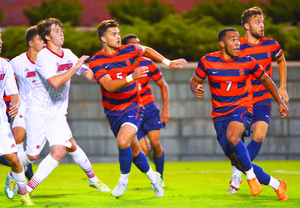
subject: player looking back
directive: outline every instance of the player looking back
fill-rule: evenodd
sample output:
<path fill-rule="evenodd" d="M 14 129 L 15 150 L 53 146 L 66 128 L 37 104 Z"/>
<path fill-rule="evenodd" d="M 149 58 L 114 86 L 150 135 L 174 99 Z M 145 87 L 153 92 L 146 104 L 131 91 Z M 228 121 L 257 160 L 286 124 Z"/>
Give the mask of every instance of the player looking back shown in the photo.
<path fill-rule="evenodd" d="M 147 66 L 149 71 L 147 74 L 147 76 L 137 80 L 140 93 L 143 103 L 145 109 L 143 118 L 137 132 L 137 137 L 140 146 L 145 155 L 152 157 L 154 163 L 157 171 L 161 174 L 161 178 L 163 179 L 163 173 L 164 168 L 165 154 L 162 145 L 160 141 L 160 130 L 169 120 L 169 90 L 168 85 L 165 80 L 161 72 L 157 67 L 155 63 L 150 59 L 143 57 L 139 58 L 139 63 L 137 67 L 143 66 Z M 160 89 L 161 93 L 162 103 L 162 111 L 161 116 L 158 106 L 155 105 L 154 101 L 155 101 L 150 84 L 150 77 Z M 139 38 L 135 34 L 130 34 L 125 36 L 122 40 L 122 45 L 133 44 L 140 44 Z M 150 155 L 148 141 L 147 143 L 146 136 L 147 136 L 150 142 L 151 148 L 153 151 L 153 155 Z M 162 186 L 165 186 L 164 182 L 162 179 Z"/>
<path fill-rule="evenodd" d="M 289 98 L 286 89 L 286 78 L 287 76 L 286 63 L 283 52 L 279 44 L 273 39 L 264 37 L 264 19 L 262 11 L 259 7 L 253 7 L 248 9 L 242 14 L 241 21 L 245 31 L 245 36 L 240 39 L 240 52 L 239 56 L 244 56 L 248 55 L 256 59 L 270 77 L 272 78 L 273 72 L 271 62 L 273 58 L 276 60 L 278 66 L 280 81 L 279 93 L 285 103 L 289 102 Z M 265 138 L 269 127 L 271 114 L 271 95 L 262 84 L 252 76 L 250 76 L 251 78 L 253 98 L 253 117 L 251 122 L 253 134 L 252 139 L 247 147 L 252 162 L 258 154 Z M 230 194 L 235 194 L 240 187 L 242 173 L 232 166 L 232 176 L 230 182 L 230 186 L 227 192 Z"/>
<path fill-rule="evenodd" d="M 279 200 L 284 201 L 289 199 L 286 193 L 287 186 L 285 181 L 276 179 L 264 172 L 261 167 L 251 162 L 248 151 L 241 138 L 245 130 L 249 130 L 252 116 L 252 103 L 250 91 L 251 90 L 250 75 L 258 79 L 272 95 L 278 104 L 278 109 L 282 117 L 288 117 L 289 110 L 280 97 L 276 86 L 271 79 L 265 72 L 255 59 L 249 56 L 243 57 L 239 57 L 240 39 L 238 32 L 232 28 L 227 28 L 220 31 L 218 37 L 219 43 L 221 47 L 221 51 L 208 54 L 201 58 L 197 68 L 190 82 L 191 89 L 197 98 L 202 98 L 204 91 L 202 84 L 207 76 L 208 78 L 212 101 L 212 117 L 217 135 L 217 139 L 225 154 L 238 169 L 245 173 L 252 195 L 258 195 L 262 189 L 261 184 L 268 185 L 274 189 L 278 196 Z"/>
<path fill-rule="evenodd" d="M 148 47 L 137 45 L 125 45 L 121 46 L 121 40 L 119 27 L 117 22 L 113 20 L 105 20 L 98 25 L 98 37 L 103 45 L 103 49 L 95 54 L 91 59 L 89 64 L 94 73 L 96 81 L 101 85 L 102 104 L 110 126 L 116 138 L 119 152 L 119 160 L 121 173 L 119 181 L 112 193 L 116 198 L 123 196 L 128 184 L 128 178 L 130 171 L 132 162 L 149 178 L 156 196 L 161 198 L 164 194 L 164 190 L 161 186 L 161 181 L 160 174 L 153 171 L 150 166 L 144 154 L 140 149 L 136 136 L 141 117 L 143 116 L 143 110 L 136 80 L 146 76 L 148 71 L 147 67 L 137 67 L 138 60 L 143 54 L 148 57 L 164 63 L 173 68 L 181 68 L 187 63 L 184 59 L 180 59 L 173 61 L 168 60 L 152 49 Z"/>

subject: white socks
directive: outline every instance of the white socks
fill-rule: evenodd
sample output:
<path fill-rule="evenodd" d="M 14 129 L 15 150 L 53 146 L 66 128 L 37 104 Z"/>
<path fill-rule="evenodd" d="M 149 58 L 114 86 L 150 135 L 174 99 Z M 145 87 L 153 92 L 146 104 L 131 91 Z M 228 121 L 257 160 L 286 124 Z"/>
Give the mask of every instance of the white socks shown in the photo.
<path fill-rule="evenodd" d="M 256 176 L 252 167 L 249 171 L 245 171 L 247 180 L 251 179 L 256 178 Z"/>
<path fill-rule="evenodd" d="M 19 188 L 19 195 L 23 195 L 27 194 L 26 185 L 26 181 L 25 177 L 24 170 L 20 173 L 16 173 L 12 171 L 11 170 L 12 175 L 16 182 Z"/>
<path fill-rule="evenodd" d="M 270 183 L 267 185 L 271 186 L 274 190 L 277 190 L 278 189 L 280 185 L 280 181 L 276 179 L 271 176 Z"/>
<path fill-rule="evenodd" d="M 149 170 L 146 174 L 147 176 L 150 180 L 152 184 L 155 184 L 157 180 L 157 177 L 155 173 L 152 169 L 151 166 Z"/>

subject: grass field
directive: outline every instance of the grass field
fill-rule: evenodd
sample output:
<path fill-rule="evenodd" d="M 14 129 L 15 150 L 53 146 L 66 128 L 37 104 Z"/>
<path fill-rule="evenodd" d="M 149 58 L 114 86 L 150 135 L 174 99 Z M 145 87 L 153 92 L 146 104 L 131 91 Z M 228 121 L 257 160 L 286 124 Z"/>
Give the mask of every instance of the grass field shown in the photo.
<path fill-rule="evenodd" d="M 101 193 L 94 189 L 89 187 L 85 174 L 79 167 L 73 164 L 60 164 L 42 184 L 35 189 L 33 199 L 37 207 L 82 207 L 86 208 L 103 207 L 134 207 L 138 208 L 143 207 L 149 207 L 153 208 L 160 207 L 167 208 L 188 207 L 228 207 L 232 208 L 237 207 L 270 207 L 274 208 L 281 207 L 300 207 L 300 161 L 257 161 L 257 164 L 262 166 L 264 170 L 276 178 L 283 179 L 287 182 L 290 201 L 286 202 L 280 202 L 272 188 L 264 186 L 261 194 L 257 196 L 252 196 L 244 175 L 241 188 L 236 195 L 229 195 L 226 193 L 231 173 L 229 162 L 167 162 L 165 165 L 165 173 L 164 178 L 166 185 L 165 190 L 165 194 L 163 198 L 156 198 L 151 188 L 148 178 L 143 174 L 139 172 L 137 168 L 133 166 L 129 179 L 129 186 L 123 197 L 119 199 L 112 197 L 109 192 Z M 119 165 L 116 163 L 93 164 L 96 175 L 113 190 L 118 181 L 119 175 Z M 17 196 L 11 201 L 5 196 L 4 191 L 0 192 L 0 208 L 9 207 L 21 207 L 19 199 Z M 6 175 L 10 168 L 4 166 L 0 166 L 0 191 L 4 189 Z M 34 169 L 38 168 L 35 164 Z"/>

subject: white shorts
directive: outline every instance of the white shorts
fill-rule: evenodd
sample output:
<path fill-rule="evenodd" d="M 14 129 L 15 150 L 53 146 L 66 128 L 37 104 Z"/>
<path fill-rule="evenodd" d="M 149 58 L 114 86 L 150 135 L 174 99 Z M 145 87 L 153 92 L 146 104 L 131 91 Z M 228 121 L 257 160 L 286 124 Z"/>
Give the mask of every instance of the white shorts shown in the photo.
<path fill-rule="evenodd" d="M 12 153 L 16 153 L 17 151 L 17 147 L 14 138 L 10 129 L 10 126 L 8 122 L 6 127 L 0 129 L 0 156 L 3 155 L 11 154 Z"/>
<path fill-rule="evenodd" d="M 21 115 L 20 111 L 16 116 L 13 121 L 12 128 L 13 129 L 16 127 L 21 127 L 25 129 L 26 129 L 25 120 L 25 115 L 23 112 Z"/>
<path fill-rule="evenodd" d="M 72 134 L 66 119 L 66 115 L 49 115 L 33 113 L 28 111 L 27 110 L 25 119 L 26 127 L 27 138 L 26 153 L 32 156 L 40 154 L 47 140 L 48 140 L 50 147 L 54 145 L 62 145 L 70 148 L 73 144 L 69 141 L 72 137 Z"/>

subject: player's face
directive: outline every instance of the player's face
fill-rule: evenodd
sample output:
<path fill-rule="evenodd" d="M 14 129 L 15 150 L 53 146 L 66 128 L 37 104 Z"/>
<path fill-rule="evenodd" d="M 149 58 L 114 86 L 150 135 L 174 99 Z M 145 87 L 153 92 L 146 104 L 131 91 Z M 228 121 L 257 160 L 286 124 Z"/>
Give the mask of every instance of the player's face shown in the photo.
<path fill-rule="evenodd" d="M 2 44 L 3 44 L 1 32 L 0 35 L 0 54 L 2 50 Z"/>
<path fill-rule="evenodd" d="M 115 49 L 116 49 L 120 48 L 121 44 L 121 40 L 119 28 L 115 27 L 110 27 L 112 28 L 108 28 L 104 36 L 105 38 L 105 44 L 109 47 Z"/>
<path fill-rule="evenodd" d="M 32 48 L 38 52 L 43 49 L 46 45 L 42 39 L 41 39 L 39 35 L 36 35 L 33 39 L 32 44 Z"/>
<path fill-rule="evenodd" d="M 227 55 L 231 57 L 231 58 L 236 57 L 239 55 L 240 45 L 240 37 L 238 32 L 232 31 L 228 31 L 226 34 L 225 41 L 224 39 L 225 45 L 225 51 Z"/>
<path fill-rule="evenodd" d="M 48 37 L 48 42 L 50 41 L 53 45 L 60 46 L 62 46 L 64 41 L 64 37 L 63 30 L 59 25 L 53 24 L 51 27 L 51 31 L 49 36 Z M 47 39 L 47 36 L 46 37 Z"/>
<path fill-rule="evenodd" d="M 250 30 L 251 35 L 255 37 L 257 39 L 259 39 L 263 37 L 264 35 L 264 19 L 262 15 L 255 15 L 257 16 L 253 16 L 250 20 L 249 24 Z"/>
<path fill-rule="evenodd" d="M 128 40 L 128 44 L 140 44 L 140 42 L 138 38 L 133 38 Z"/>

